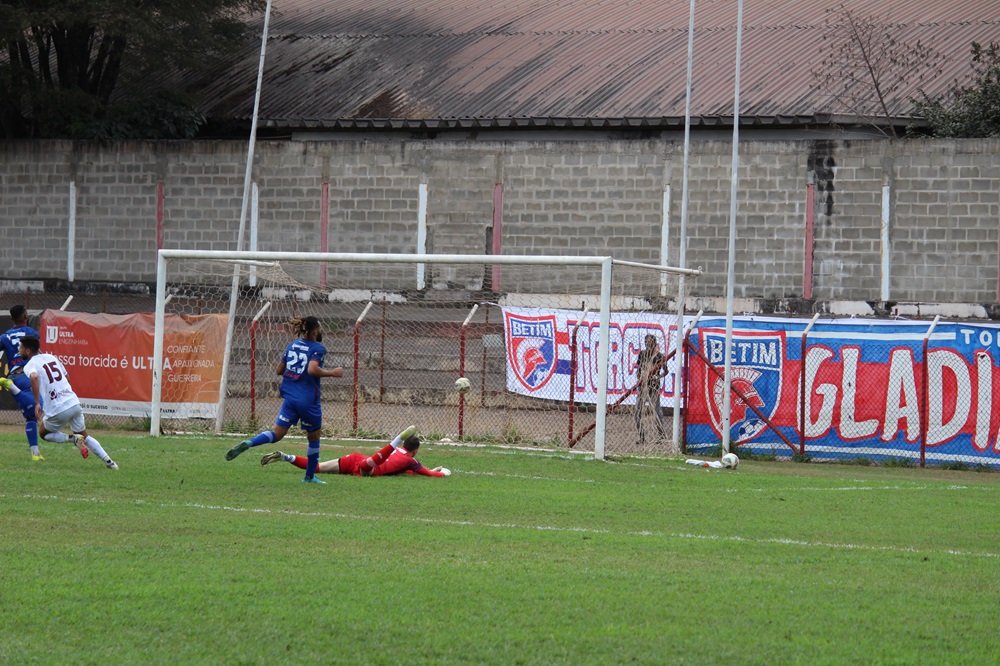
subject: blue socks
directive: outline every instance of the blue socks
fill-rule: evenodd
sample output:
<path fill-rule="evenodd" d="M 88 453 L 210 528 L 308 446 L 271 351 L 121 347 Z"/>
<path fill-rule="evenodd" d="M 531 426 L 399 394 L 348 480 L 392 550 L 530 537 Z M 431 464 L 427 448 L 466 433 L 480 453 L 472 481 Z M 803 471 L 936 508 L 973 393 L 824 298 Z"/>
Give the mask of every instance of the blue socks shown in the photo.
<path fill-rule="evenodd" d="M 305 478 L 310 480 L 314 475 L 318 466 L 320 451 L 320 444 L 319 440 L 313 441 L 308 441 L 307 456 L 307 464 Z"/>
<path fill-rule="evenodd" d="M 250 446 L 253 447 L 259 446 L 263 444 L 269 444 L 277 441 L 273 432 L 269 430 L 261 433 L 257 435 L 250 440 Z"/>
<path fill-rule="evenodd" d="M 28 444 L 34 450 L 38 447 L 37 426 L 37 421 L 32 420 L 25 422 L 25 432 Z"/>

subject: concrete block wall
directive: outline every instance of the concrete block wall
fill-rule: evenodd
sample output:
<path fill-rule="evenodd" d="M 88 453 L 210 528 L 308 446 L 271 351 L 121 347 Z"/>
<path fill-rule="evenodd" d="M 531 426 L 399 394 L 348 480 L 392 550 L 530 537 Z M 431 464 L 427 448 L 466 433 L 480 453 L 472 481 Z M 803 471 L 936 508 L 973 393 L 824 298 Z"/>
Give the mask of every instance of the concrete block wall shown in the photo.
<path fill-rule="evenodd" d="M 893 213 L 893 263 L 891 289 L 900 299 L 948 302 L 957 299 L 977 303 L 996 302 L 1000 266 L 997 259 L 1000 217 L 1000 161 L 995 142 L 968 141 L 935 145 L 909 145 L 893 158 L 896 197 Z"/>
<path fill-rule="evenodd" d="M 493 187 L 503 184 L 502 251 L 506 254 L 606 255 L 646 263 L 677 263 L 682 191 L 682 143 L 652 139 L 631 141 L 393 141 L 257 142 L 253 176 L 261 194 L 257 248 L 264 251 L 321 251 L 324 183 L 328 186 L 328 252 L 415 252 L 417 245 L 418 195 L 422 182 L 428 188 L 427 251 L 435 253 L 486 253 L 493 220 Z M 996 304 L 1000 276 L 1000 140 L 822 141 L 743 141 L 737 195 L 736 298 L 764 300 L 799 299 L 806 293 L 806 253 L 813 259 L 812 296 L 816 302 L 882 300 L 882 186 L 890 185 L 889 301 Z M 236 249 L 246 156 L 246 142 L 124 142 L 110 145 L 42 141 L 0 143 L 0 281 L 44 279 L 119 282 L 154 282 L 159 231 L 165 248 Z M 689 295 L 700 299 L 725 296 L 729 225 L 731 144 L 725 141 L 694 141 L 691 149 L 687 263 L 706 272 L 688 284 Z M 482 272 L 449 266 L 429 271 L 428 284 L 474 287 Z M 593 291 L 593 277 L 554 271 L 543 281 L 552 292 Z M 806 247 L 806 217 L 814 213 L 813 246 Z M 76 206 L 71 248 L 70 183 L 75 186 Z M 157 225 L 158 187 L 163 184 L 163 225 Z M 670 235 L 667 257 L 660 257 L 663 229 Z M 670 211 L 661 210 L 666 187 L 671 191 Z M 806 198 L 810 182 L 815 184 L 815 202 Z M 302 280 L 316 283 L 315 267 Z"/>
<path fill-rule="evenodd" d="M 659 264 L 664 172 L 663 148 L 651 142 L 617 143 L 612 145 L 576 144 L 573 151 L 560 143 L 551 142 L 540 145 L 520 141 L 506 150 L 502 175 L 504 187 L 503 253 L 519 254 L 585 256 L 608 255 L 645 263 Z M 587 293 L 598 293 L 600 271 L 574 269 L 578 289 Z M 548 279 L 553 293 L 570 292 L 564 271 L 552 273 Z"/>

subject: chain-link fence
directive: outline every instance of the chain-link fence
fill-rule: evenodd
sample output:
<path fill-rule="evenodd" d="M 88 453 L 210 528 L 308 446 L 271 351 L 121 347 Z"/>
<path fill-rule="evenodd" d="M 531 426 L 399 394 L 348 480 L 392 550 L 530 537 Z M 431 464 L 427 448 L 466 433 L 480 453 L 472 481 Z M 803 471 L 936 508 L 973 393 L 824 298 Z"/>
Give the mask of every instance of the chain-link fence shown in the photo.
<path fill-rule="evenodd" d="M 439 280 L 438 289 L 388 289 L 384 273 L 375 283 L 370 266 L 364 278 L 373 287 L 351 297 L 349 281 L 327 265 L 325 294 L 338 293 L 340 299 L 315 298 L 314 286 L 285 278 L 280 285 L 258 268 L 254 286 L 244 274 L 234 313 L 231 353 L 224 395 L 209 392 L 209 402 L 225 405 L 219 429 L 214 418 L 163 418 L 163 430 L 245 433 L 268 427 L 280 406 L 275 366 L 292 336 L 287 321 L 307 313 L 321 318 L 326 328 L 327 364 L 343 366 L 343 378 L 324 381 L 325 426 L 329 435 L 384 437 L 413 422 L 430 438 L 593 450 L 599 351 L 599 299 L 595 294 L 568 296 L 484 289 L 481 281 L 499 279 L 511 267 L 435 267 L 424 275 L 428 282 Z M 750 456 L 899 465 L 1000 466 L 1000 406 L 995 387 L 1000 385 L 1000 327 L 989 323 L 737 317 L 731 338 L 730 441 L 732 450 Z M 606 453 L 670 455 L 678 451 L 673 439 L 675 313 L 669 293 L 677 283 L 661 284 L 659 273 L 616 267 L 617 286 L 608 348 Z M 703 318 L 686 340 L 681 388 L 688 397 L 682 436 L 686 453 L 718 453 L 724 427 L 726 330 L 723 318 Z M 2 313 L 17 303 L 27 305 L 30 325 L 41 329 L 43 311 L 123 317 L 153 316 L 155 285 L 45 283 L 0 293 Z M 232 264 L 214 266 L 218 281 L 186 278 L 172 287 L 165 314 L 188 319 L 228 313 Z M 658 380 L 660 412 L 640 393 L 639 356 L 650 334 L 667 370 Z M 130 414 L 101 408 L 87 415 L 89 426 L 149 430 L 149 407 Z M 9 394 L 0 390 L 0 424 L 17 425 L 23 421 Z M 69 366 L 73 382 L 104 378 L 108 368 Z M 544 278 L 519 267 L 515 277 L 520 290 L 531 279 L 552 285 L 551 267 Z M 472 388 L 465 394 L 454 391 L 455 379 L 465 376 Z M 448 288 L 448 280 L 464 274 L 466 285 Z M 124 336 L 104 335 L 120 350 Z M 413 274 L 395 276 L 410 282 Z"/>
<path fill-rule="evenodd" d="M 163 432 L 253 433 L 270 426 L 281 404 L 276 367 L 294 336 L 288 323 L 297 317 L 315 316 L 324 324 L 325 367 L 343 367 L 343 377 L 323 379 L 324 430 L 328 436 L 385 438 L 413 422 L 427 438 L 595 451 L 601 350 L 602 265 L 554 265 L 362 263 L 184 260 L 172 265 L 166 287 L 159 426 Z M 151 346 L 157 286 L 80 285 L 47 283 L 43 292 L 2 293 L 5 309 L 18 302 L 29 306 L 32 324 L 42 331 L 43 347 L 64 358 L 92 426 L 149 430 L 155 397 L 148 392 L 155 360 Z M 636 407 L 638 359 L 646 337 L 654 336 L 657 350 L 673 357 L 677 276 L 633 264 L 614 267 L 605 377 L 608 388 L 603 450 L 607 453 L 675 453 L 669 410 L 674 391 L 673 368 L 664 363 L 646 404 Z M 11 409 L 0 411 L 5 423 L 18 423 L 21 414 Z M 453 387 L 460 376 L 468 379 L 471 389 L 462 394 Z"/>

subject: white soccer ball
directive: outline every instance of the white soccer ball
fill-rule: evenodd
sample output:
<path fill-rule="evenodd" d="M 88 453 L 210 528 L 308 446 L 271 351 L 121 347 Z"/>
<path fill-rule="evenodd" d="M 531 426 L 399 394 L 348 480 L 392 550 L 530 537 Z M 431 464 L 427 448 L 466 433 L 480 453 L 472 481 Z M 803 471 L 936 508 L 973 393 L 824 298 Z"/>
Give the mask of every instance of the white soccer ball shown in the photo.
<path fill-rule="evenodd" d="M 738 467 L 740 461 L 737 455 L 731 452 L 723 455 L 721 459 L 722 464 L 729 469 L 734 469 Z"/>
<path fill-rule="evenodd" d="M 455 382 L 454 387 L 457 392 L 461 394 L 467 394 L 471 389 L 471 382 L 467 378 L 463 377 L 459 377 Z"/>

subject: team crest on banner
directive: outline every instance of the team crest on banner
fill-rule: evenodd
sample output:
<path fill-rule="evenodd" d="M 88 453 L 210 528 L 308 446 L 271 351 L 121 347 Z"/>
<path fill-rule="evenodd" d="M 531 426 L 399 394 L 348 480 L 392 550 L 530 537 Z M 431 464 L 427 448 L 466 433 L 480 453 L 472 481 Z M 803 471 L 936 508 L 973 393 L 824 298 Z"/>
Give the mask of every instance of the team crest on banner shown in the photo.
<path fill-rule="evenodd" d="M 730 440 L 737 443 L 749 441 L 764 431 L 769 426 L 751 407 L 755 407 L 769 419 L 773 418 L 778 409 L 782 385 L 782 372 L 784 356 L 784 335 L 780 332 L 766 332 L 734 331 L 732 338 L 733 347 L 732 374 L 732 387 L 744 396 L 745 402 L 733 391 L 730 402 L 731 418 Z M 710 370 L 705 370 L 705 387 L 713 429 L 721 436 L 725 389 L 725 380 Z M 704 350 L 710 362 L 722 371 L 725 363 L 725 331 L 702 331 Z"/>
<path fill-rule="evenodd" d="M 546 384 L 553 375 L 556 367 L 556 319 L 555 315 L 539 316 L 524 316 L 506 312 L 505 319 L 508 359 L 514 374 L 520 383 L 530 391 L 536 391 Z"/>

